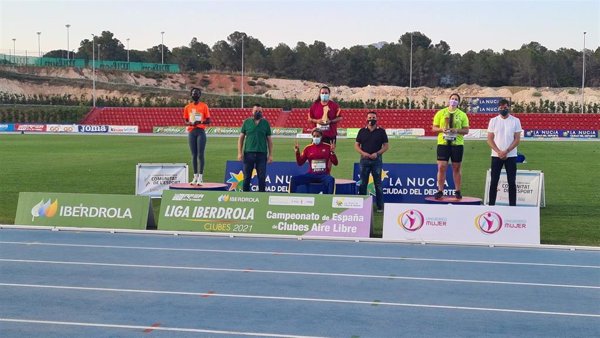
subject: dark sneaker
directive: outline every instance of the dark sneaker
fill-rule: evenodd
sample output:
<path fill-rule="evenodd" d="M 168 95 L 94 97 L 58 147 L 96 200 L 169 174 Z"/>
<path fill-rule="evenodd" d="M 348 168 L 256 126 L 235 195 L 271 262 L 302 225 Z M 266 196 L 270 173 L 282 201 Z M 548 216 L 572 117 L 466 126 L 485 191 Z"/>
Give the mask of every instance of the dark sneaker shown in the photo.
<path fill-rule="evenodd" d="M 463 197 L 460 190 L 456 190 L 455 193 L 455 198 L 458 199 L 462 199 Z"/>
<path fill-rule="evenodd" d="M 442 199 L 444 195 L 443 191 L 438 191 L 434 194 L 434 198 L 437 200 Z"/>

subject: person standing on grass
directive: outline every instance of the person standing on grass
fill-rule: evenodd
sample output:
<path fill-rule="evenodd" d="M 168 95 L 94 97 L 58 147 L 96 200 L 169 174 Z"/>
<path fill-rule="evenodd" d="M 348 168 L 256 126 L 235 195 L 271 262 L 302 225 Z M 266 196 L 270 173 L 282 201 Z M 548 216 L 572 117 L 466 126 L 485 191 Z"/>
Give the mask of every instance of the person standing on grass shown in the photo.
<path fill-rule="evenodd" d="M 272 163 L 273 149 L 273 145 L 271 137 L 271 128 L 269 122 L 263 118 L 262 108 L 260 104 L 254 104 L 252 112 L 254 116 L 244 120 L 238 142 L 238 160 L 243 162 L 243 172 L 244 176 L 243 191 L 250 191 L 250 185 L 253 169 L 257 170 L 259 192 L 266 192 L 266 169 L 267 163 Z"/>
<path fill-rule="evenodd" d="M 438 190 L 434 195 L 434 199 L 441 199 L 444 195 L 444 187 L 446 179 L 446 172 L 450 159 L 452 162 L 452 169 L 455 188 L 455 197 L 462 200 L 461 186 L 462 180 L 461 165 L 463 157 L 464 147 L 464 135 L 467 135 L 469 131 L 469 121 L 466 113 L 458 108 L 461 99 L 458 94 L 454 93 L 449 97 L 449 106 L 436 112 L 433 121 L 432 131 L 438 133 L 437 142 L 437 164 L 438 168 L 437 177 L 437 184 Z"/>
<path fill-rule="evenodd" d="M 359 194 L 366 195 L 370 175 L 372 174 L 375 188 L 377 212 L 383 212 L 384 203 L 383 200 L 383 192 L 381 179 L 382 165 L 382 155 L 389 149 L 388 138 L 385 129 L 377 125 L 377 115 L 375 111 L 371 111 L 367 113 L 367 126 L 360 129 L 356 138 L 355 149 L 360 155 L 360 179 Z"/>
<path fill-rule="evenodd" d="M 489 205 L 495 205 L 498 190 L 497 188 L 502 167 L 506 169 L 508 188 L 509 206 L 516 206 L 517 194 L 516 180 L 517 166 L 517 147 L 520 142 L 520 137 L 522 130 L 521 124 L 519 119 L 510 114 L 508 100 L 503 99 L 499 101 L 499 115 L 493 118 L 489 122 L 487 132 L 487 142 L 491 149 L 491 178 L 489 190 Z"/>
<path fill-rule="evenodd" d="M 311 106 L 309 110 L 308 121 L 315 124 L 323 133 L 322 142 L 329 144 L 336 141 L 337 135 L 337 125 L 342 119 L 340 107 L 338 104 L 330 99 L 330 89 L 326 85 L 320 88 L 319 96 Z"/>
<path fill-rule="evenodd" d="M 183 117 L 188 133 L 188 142 L 192 157 L 192 165 L 194 173 L 194 177 L 191 183 L 193 185 L 201 185 L 203 182 L 203 174 L 205 162 L 205 158 L 204 153 L 207 140 L 205 130 L 206 126 L 210 123 L 210 114 L 208 106 L 204 102 L 200 102 L 201 92 L 200 88 L 191 88 L 191 97 L 192 101 L 184 107 Z"/>

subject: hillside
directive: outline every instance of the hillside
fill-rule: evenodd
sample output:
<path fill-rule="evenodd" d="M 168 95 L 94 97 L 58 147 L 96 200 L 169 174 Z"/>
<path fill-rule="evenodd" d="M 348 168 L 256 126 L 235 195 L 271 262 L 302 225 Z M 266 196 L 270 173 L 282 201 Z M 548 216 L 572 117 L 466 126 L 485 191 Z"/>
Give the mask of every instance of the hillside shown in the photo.
<path fill-rule="evenodd" d="M 240 95 L 240 74 L 207 73 L 203 74 L 188 73 L 182 74 L 134 73 L 117 71 L 97 71 L 97 96 L 127 96 L 133 98 L 148 95 L 168 96 L 173 95 L 185 95 L 189 88 L 198 86 L 208 93 L 223 95 Z M 29 95 L 57 95 L 70 94 L 77 97 L 91 97 L 91 69 L 62 68 L 0 67 L 0 91 L 9 93 Z M 581 88 L 557 88 L 509 87 L 490 88 L 473 85 L 462 85 L 456 88 L 432 88 L 420 87 L 411 89 L 413 101 L 421 102 L 425 99 L 443 105 L 451 93 L 457 92 L 464 97 L 478 96 L 483 97 L 510 97 L 513 102 L 537 102 L 541 99 L 550 101 L 581 102 Z M 244 95 L 261 95 L 279 99 L 289 99 L 312 100 L 317 97 L 318 89 L 322 84 L 308 81 L 280 79 L 244 76 Z M 409 95 L 408 87 L 382 86 L 369 86 L 358 88 L 352 88 L 345 86 L 332 87 L 332 97 L 337 100 L 342 99 L 346 101 L 359 100 L 397 100 L 406 99 Z M 585 88 L 585 102 L 600 104 L 600 88 Z"/>

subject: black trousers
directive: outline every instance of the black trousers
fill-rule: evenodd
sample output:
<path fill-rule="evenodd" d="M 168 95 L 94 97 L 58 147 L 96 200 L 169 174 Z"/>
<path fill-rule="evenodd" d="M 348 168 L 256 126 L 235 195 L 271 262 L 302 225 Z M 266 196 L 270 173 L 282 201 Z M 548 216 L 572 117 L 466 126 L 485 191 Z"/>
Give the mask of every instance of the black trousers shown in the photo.
<path fill-rule="evenodd" d="M 504 160 L 497 157 L 491 157 L 491 178 L 489 192 L 489 205 L 495 205 L 497 194 L 500 175 L 503 165 L 506 170 L 508 186 L 509 206 L 516 206 L 517 186 L 516 188 L 517 157 L 509 157 Z"/>

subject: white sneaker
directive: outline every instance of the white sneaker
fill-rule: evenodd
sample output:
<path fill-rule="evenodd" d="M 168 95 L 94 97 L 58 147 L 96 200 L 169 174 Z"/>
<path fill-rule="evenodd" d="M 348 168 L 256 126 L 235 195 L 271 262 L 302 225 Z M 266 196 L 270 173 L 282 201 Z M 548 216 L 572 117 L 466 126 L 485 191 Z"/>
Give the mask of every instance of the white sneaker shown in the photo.
<path fill-rule="evenodd" d="M 196 179 L 196 185 L 200 186 L 201 185 L 203 184 L 203 176 L 202 174 L 198 174 L 198 177 Z"/>
<path fill-rule="evenodd" d="M 194 174 L 194 178 L 193 179 L 190 183 L 190 185 L 197 185 L 198 181 L 198 174 Z"/>

